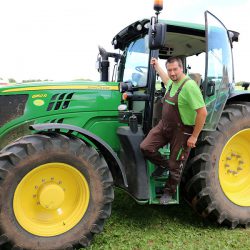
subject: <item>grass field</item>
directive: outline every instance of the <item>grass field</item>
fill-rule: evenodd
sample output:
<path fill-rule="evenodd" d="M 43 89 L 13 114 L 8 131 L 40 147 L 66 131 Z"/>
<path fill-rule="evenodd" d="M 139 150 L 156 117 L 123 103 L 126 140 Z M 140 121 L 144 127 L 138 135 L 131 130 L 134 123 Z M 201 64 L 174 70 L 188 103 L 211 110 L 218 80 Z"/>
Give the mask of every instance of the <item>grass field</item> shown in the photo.
<path fill-rule="evenodd" d="M 215 224 L 205 221 L 193 212 L 192 208 L 187 205 L 185 201 L 181 201 L 180 205 L 165 206 L 167 207 L 152 205 L 139 205 L 125 193 L 119 190 L 115 190 L 115 200 L 113 203 L 112 215 L 107 221 L 104 228 L 104 232 L 95 236 L 91 246 L 86 249 L 89 250 L 113 249 L 122 250 L 166 250 L 170 249 L 195 250 L 205 249 L 214 250 L 239 249 L 250 250 L 250 229 L 239 228 L 232 230 L 224 227 L 220 227 Z"/>

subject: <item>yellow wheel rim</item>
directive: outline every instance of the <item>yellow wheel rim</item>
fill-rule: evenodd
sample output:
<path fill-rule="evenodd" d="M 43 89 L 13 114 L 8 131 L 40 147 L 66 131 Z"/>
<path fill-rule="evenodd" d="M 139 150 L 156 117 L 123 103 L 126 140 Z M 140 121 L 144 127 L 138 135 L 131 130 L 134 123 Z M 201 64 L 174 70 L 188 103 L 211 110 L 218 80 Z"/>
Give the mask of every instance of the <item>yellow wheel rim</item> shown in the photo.
<path fill-rule="evenodd" d="M 250 129 L 246 129 L 239 132 L 232 137 L 230 139 L 227 143 L 223 149 L 222 154 L 220 158 L 219 165 L 219 178 L 222 189 L 226 196 L 233 202 L 238 205 L 243 206 L 250 206 L 250 143 Z"/>
<path fill-rule="evenodd" d="M 21 180 L 16 189 L 13 202 L 14 213 L 19 224 L 26 230 L 34 235 L 43 236 L 53 236 L 61 234 L 73 228 L 83 217 L 87 209 L 89 202 L 90 193 L 88 184 L 84 176 L 75 168 L 67 164 L 55 162 L 42 165 L 32 170 Z"/>

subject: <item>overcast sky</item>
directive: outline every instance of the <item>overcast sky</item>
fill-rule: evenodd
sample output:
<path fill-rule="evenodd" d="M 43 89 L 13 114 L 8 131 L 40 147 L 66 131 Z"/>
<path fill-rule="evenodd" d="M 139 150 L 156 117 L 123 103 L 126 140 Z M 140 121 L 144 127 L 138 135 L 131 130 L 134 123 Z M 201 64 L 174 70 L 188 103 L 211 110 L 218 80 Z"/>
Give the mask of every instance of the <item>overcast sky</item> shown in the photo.
<path fill-rule="evenodd" d="M 95 68 L 95 63 L 98 52 L 98 44 L 109 51 L 113 51 L 111 41 L 115 34 L 129 24 L 139 19 L 148 18 L 154 14 L 153 7 L 153 0 L 98 0 L 94 1 L 78 0 L 0 0 L 0 77 L 13 78 L 19 81 L 26 79 L 39 79 L 68 80 L 80 78 L 89 78 L 93 80 L 98 80 L 99 76 Z M 179 20 L 204 24 L 204 11 L 208 10 L 220 18 L 227 28 L 240 32 L 240 42 L 234 46 L 235 75 L 237 81 L 243 80 L 250 81 L 248 62 L 250 55 L 250 34 L 248 26 L 250 22 L 250 0 L 165 0 L 160 19 Z"/>

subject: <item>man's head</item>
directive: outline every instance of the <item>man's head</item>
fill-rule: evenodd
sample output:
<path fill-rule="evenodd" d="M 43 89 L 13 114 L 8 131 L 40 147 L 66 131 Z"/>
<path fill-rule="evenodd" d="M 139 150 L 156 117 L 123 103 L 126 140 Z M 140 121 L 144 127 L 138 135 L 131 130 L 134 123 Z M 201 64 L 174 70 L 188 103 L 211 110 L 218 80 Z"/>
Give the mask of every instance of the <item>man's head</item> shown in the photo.
<path fill-rule="evenodd" d="M 182 60 L 178 57 L 171 57 L 167 60 L 166 65 L 166 66 L 169 78 L 173 81 L 180 81 L 183 76 L 183 67 Z"/>

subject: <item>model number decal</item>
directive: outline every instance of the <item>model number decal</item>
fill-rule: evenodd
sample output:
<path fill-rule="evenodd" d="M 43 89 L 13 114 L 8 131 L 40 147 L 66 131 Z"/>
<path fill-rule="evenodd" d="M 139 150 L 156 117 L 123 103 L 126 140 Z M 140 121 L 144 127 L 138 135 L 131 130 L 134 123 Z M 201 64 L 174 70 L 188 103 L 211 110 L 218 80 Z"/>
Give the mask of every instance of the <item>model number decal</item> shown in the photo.
<path fill-rule="evenodd" d="M 46 98 L 47 96 L 47 94 L 36 94 L 32 95 L 32 98 Z"/>

